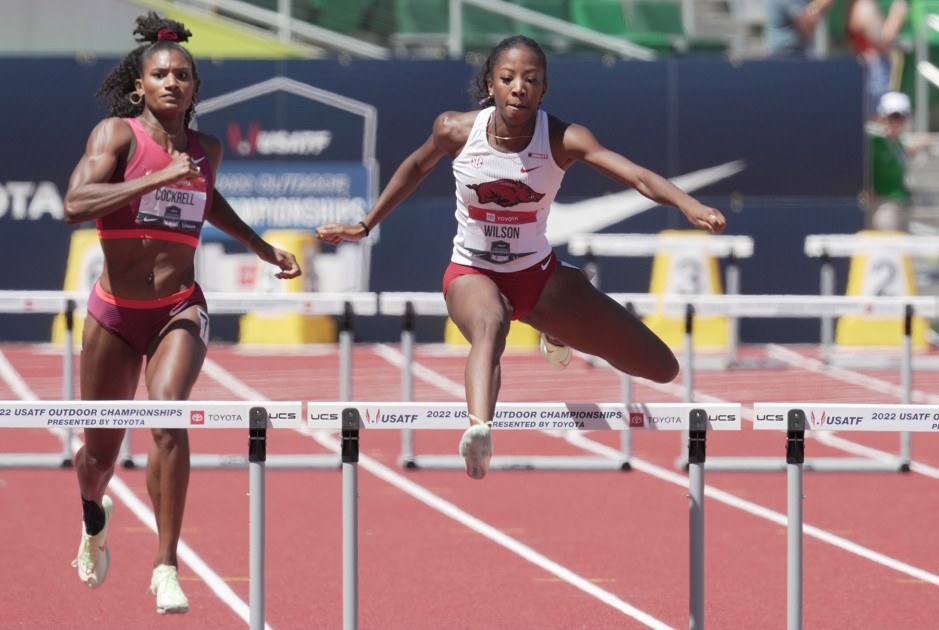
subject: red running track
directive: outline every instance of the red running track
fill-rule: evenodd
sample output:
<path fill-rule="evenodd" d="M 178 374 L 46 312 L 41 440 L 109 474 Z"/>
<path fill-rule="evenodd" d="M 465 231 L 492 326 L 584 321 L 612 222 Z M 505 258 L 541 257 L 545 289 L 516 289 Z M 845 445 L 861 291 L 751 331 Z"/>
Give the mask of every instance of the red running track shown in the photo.
<path fill-rule="evenodd" d="M 478 483 L 460 471 L 402 470 L 397 463 L 402 441 L 396 430 L 364 433 L 359 478 L 360 629 L 366 630 L 543 630 L 688 627 L 688 478 L 673 465 L 682 451 L 679 433 L 634 433 L 632 472 L 495 471 Z M 109 536 L 112 566 L 106 585 L 92 592 L 80 584 L 71 565 L 80 536 L 80 507 L 73 470 L 0 468 L 0 495 L 8 561 L 0 583 L 0 629 L 240 628 L 248 626 L 248 475 L 246 469 L 194 469 L 184 525 L 181 579 L 193 607 L 187 616 L 162 618 L 147 590 L 157 540 L 147 524 L 149 505 L 142 470 L 120 469 L 110 491 L 117 505 Z M 939 440 L 932 434 L 915 434 L 911 473 L 805 473 L 804 628 L 931 630 L 939 617 L 939 547 L 933 541 L 939 506 Z M 708 471 L 706 475 L 706 628 L 757 630 L 786 627 L 786 474 Z M 266 620 L 273 630 L 342 628 L 341 473 L 337 470 L 282 470 L 267 468 Z M 814 348 L 744 348 L 743 363 L 764 365 L 695 373 L 695 399 L 741 402 L 748 413 L 755 401 L 899 402 L 899 369 L 856 370 L 825 367 Z M 339 396 L 339 361 L 335 346 L 301 353 L 266 354 L 235 346 L 213 345 L 192 399 L 336 400 Z M 503 401 L 617 402 L 620 398 L 620 376 L 579 359 L 563 374 L 548 368 L 536 353 L 508 354 L 503 363 Z M 62 399 L 62 351 L 48 346 L 0 345 L 0 398 Z M 502 454 L 615 454 L 620 435 L 610 432 L 569 435 L 507 430 L 495 435 L 495 458 Z M 394 401 L 401 398 L 400 354 L 395 346 L 356 346 L 353 361 L 353 399 Z M 463 353 L 431 346 L 418 348 L 415 400 L 461 400 Z M 746 421 L 743 432 L 710 434 L 707 456 L 785 456 L 783 434 L 752 431 Z M 809 440 L 806 457 L 854 456 L 854 452 L 896 454 L 899 441 L 894 434 L 841 433 L 831 443 Z M 271 431 L 268 453 L 329 454 L 339 444 L 335 435 Z M 9 429 L 0 432 L 0 452 L 60 452 L 60 438 L 44 430 Z M 194 452 L 245 455 L 248 437 L 241 431 L 191 431 Z M 459 436 L 453 431 L 415 433 L 416 452 L 454 454 Z M 635 382 L 634 401 L 681 401 L 682 376 L 672 385 Z M 916 371 L 914 403 L 939 401 L 939 372 Z M 134 431 L 134 451 L 145 452 L 149 435 Z"/>

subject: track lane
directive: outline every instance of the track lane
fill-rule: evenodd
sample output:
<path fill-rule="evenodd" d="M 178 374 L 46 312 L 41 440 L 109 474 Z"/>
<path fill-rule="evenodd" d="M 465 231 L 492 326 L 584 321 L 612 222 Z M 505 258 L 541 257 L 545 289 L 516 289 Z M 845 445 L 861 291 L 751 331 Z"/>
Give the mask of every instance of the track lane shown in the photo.
<path fill-rule="evenodd" d="M 676 628 L 687 625 L 687 500 L 682 486 L 632 473 L 497 472 L 479 485 L 457 471 L 411 471 L 399 473 L 575 571 Z M 589 598 L 478 540 L 478 535 L 454 526 L 376 478 L 361 476 L 362 510 L 368 510 L 368 533 L 362 536 L 363 590 L 370 594 L 362 613 L 362 628 L 457 628 L 466 625 L 465 607 L 484 600 L 495 624 L 483 627 L 543 630 L 545 619 L 561 622 L 554 627 L 633 627 L 609 606 L 588 603 Z M 268 475 L 268 619 L 273 628 L 337 627 L 340 603 L 337 535 L 339 474 L 334 471 L 271 471 Z M 741 516 L 739 510 L 708 499 L 707 506 L 707 627 L 782 627 L 785 613 L 784 587 L 785 531 L 777 524 Z M 910 552 L 898 548 L 896 555 L 917 554 L 923 568 L 936 567 L 927 534 L 934 505 L 926 501 L 935 481 L 918 475 L 863 474 L 839 476 L 814 474 L 806 476 L 806 522 L 880 549 L 907 539 Z M 934 588 L 821 543 L 806 543 L 806 627 L 927 628 L 937 614 Z M 246 509 L 246 471 L 202 471 L 195 473 L 185 527 L 193 523 L 196 546 L 246 598 L 247 524 L 237 525 Z M 525 387 L 532 385 L 547 399 L 546 392 L 578 394 L 588 400 L 618 399 L 618 376 L 576 366 L 561 375 L 545 369 L 537 357 L 507 357 L 506 395 L 513 400 L 534 399 Z M 247 361 L 244 353 L 223 347 L 210 355 L 227 369 L 243 370 L 247 384 L 281 388 L 282 399 L 334 399 L 339 385 L 324 375 L 323 396 L 310 395 L 303 360 Z M 833 381 L 790 370 L 775 372 L 773 380 L 735 370 L 695 375 L 698 393 L 734 400 L 752 390 L 760 400 L 760 380 L 770 392 L 793 393 L 794 386 L 839 392 Z M 781 474 L 708 473 L 707 484 L 733 495 L 784 508 L 785 482 Z M 400 398 L 400 375 L 364 348 L 356 350 L 354 392 L 356 398 Z M 761 454 L 782 457 L 782 437 L 746 430 L 709 439 L 709 454 L 759 447 Z M 635 454 L 679 475 L 672 465 L 680 450 L 677 434 L 638 433 L 634 441 Z M 554 436 L 502 431 L 496 438 L 496 453 L 545 449 L 573 452 Z M 369 433 L 367 453 L 394 469 L 400 445 L 396 432 Z M 421 432 L 418 444 L 432 452 L 454 452 L 454 432 Z M 462 360 L 430 354 L 421 363 L 441 362 L 438 372 L 454 383 L 462 381 Z M 681 382 L 670 390 L 636 384 L 637 400 L 681 399 Z M 212 434 L 205 448 L 225 446 L 238 453 L 245 449 L 244 437 L 196 430 L 192 435 Z M 327 450 L 302 437 L 284 438 L 280 448 Z M 151 603 L 152 595 L 108 593 L 107 601 Z M 220 391 L 211 379 L 201 378 L 198 398 L 217 398 Z M 442 400 L 440 388 L 419 382 L 416 398 Z M 616 445 L 616 435 L 605 432 L 588 435 L 596 443 Z M 932 445 L 914 445 L 914 455 L 932 457 Z M 74 554 L 72 535 L 64 535 L 66 563 Z M 204 607 L 197 617 L 211 627 L 212 607 Z M 184 567 L 184 588 L 198 590 L 197 583 Z M 808 448 L 835 455 L 839 450 L 812 442 Z M 60 582 L 73 577 L 69 568 L 52 572 Z M 144 622 L 153 620 L 152 610 L 136 611 Z M 78 596 L 75 609 L 81 612 L 90 598 Z M 730 438 L 757 439 L 757 444 L 730 442 Z"/>

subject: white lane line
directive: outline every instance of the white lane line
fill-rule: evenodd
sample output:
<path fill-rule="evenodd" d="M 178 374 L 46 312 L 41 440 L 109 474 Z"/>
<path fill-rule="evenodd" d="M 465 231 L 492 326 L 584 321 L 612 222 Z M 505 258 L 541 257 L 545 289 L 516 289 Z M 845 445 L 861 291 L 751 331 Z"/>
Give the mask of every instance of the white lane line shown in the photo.
<path fill-rule="evenodd" d="M 901 398 L 904 394 L 902 387 L 887 381 L 849 369 L 828 365 L 821 361 L 809 358 L 781 346 L 771 344 L 766 347 L 769 356 L 793 366 L 813 373 L 825 375 L 839 381 L 862 386 L 873 391 Z M 854 454 L 869 457 L 876 460 L 885 461 L 896 459 L 895 454 L 854 443 L 831 432 L 820 432 L 813 435 L 821 442 L 832 447 Z M 911 460 L 910 471 L 939 480 L 939 468 Z M 910 399 L 915 403 L 926 404 L 939 404 L 939 396 L 918 390 L 912 390 Z"/>
<path fill-rule="evenodd" d="M 454 381 L 433 370 L 415 361 L 411 365 L 412 375 L 460 400 L 465 400 L 465 388 L 463 383 Z M 373 352 L 384 359 L 392 365 L 403 370 L 405 366 L 405 359 L 403 354 L 397 349 L 385 344 L 373 345 Z"/>
<path fill-rule="evenodd" d="M 216 363 L 208 358 L 203 362 L 202 373 L 208 376 L 230 391 L 238 398 L 244 400 L 248 400 L 267 401 L 269 398 L 239 379 Z"/>
<path fill-rule="evenodd" d="M 212 570 L 184 540 L 180 538 L 177 550 L 178 557 L 197 574 L 222 601 L 232 609 L 245 623 L 250 624 L 250 610 L 248 604 L 242 601 L 217 573 Z M 153 532 L 157 532 L 155 516 L 151 509 L 138 498 L 115 471 L 109 483 L 109 491 L 115 496 L 147 527 Z M 0 350 L 0 377 L 11 386 L 21 400 L 40 400 L 9 362 L 4 354 Z M 73 455 L 82 445 L 82 440 L 74 434 L 70 445 Z M 61 435 L 61 431 L 49 429 L 55 435 Z M 272 630 L 269 624 L 264 624 L 268 630 Z"/>
<path fill-rule="evenodd" d="M 786 348 L 773 344 L 767 344 L 767 351 L 768 356 L 804 370 L 819 374 L 823 374 L 833 379 L 854 385 L 858 385 L 877 392 L 894 396 L 900 399 L 904 393 L 902 387 L 888 381 L 845 368 L 829 365 L 821 361 L 807 357 Z M 915 389 L 911 394 L 911 401 L 930 404 L 939 404 L 939 396 L 928 394 Z"/>
<path fill-rule="evenodd" d="M 177 549 L 178 558 L 192 569 L 226 605 L 247 623 L 250 624 L 250 607 L 239 598 L 223 579 L 204 562 L 195 550 L 190 547 L 181 537 Z M 148 505 L 139 499 L 135 492 L 129 488 L 125 482 L 116 473 L 111 479 L 108 487 L 109 493 L 119 498 L 122 503 L 149 529 L 156 535 L 157 531 L 155 515 Z M 78 450 L 82 443 L 76 436 L 73 440 L 73 452 Z M 269 625 L 265 624 L 266 628 L 270 629 Z"/>
<path fill-rule="evenodd" d="M 359 466 L 432 508 L 521 557 L 529 562 L 650 628 L 667 630 L 671 627 L 639 609 L 625 602 L 616 596 L 483 521 L 473 516 L 366 455 L 360 454 Z M 340 452 L 340 444 L 330 432 L 321 430 L 312 433 L 312 437 L 323 446 L 336 452 Z"/>
<path fill-rule="evenodd" d="M 645 625 L 656 630 L 675 630 L 669 626 L 623 601 L 614 595 L 486 523 L 480 520 L 364 454 L 360 454 L 359 466 L 418 500 L 570 584 Z M 237 396 L 246 397 L 250 393 L 253 400 L 268 400 L 261 393 L 254 390 L 218 365 L 207 360 L 202 371 Z M 454 389 L 458 389 L 462 398 L 463 386 L 422 366 L 417 368 L 416 374 L 446 388 L 452 395 Z M 341 443 L 328 431 L 311 431 L 301 428 L 300 433 L 311 437 L 325 447 L 338 453 L 341 449 Z M 387 346 L 378 346 L 375 352 L 392 360 L 401 355 Z"/>
<path fill-rule="evenodd" d="M 22 377 L 9 361 L 1 349 L 0 352 L 0 378 L 9 385 L 17 397 L 21 400 L 29 400 L 33 401 L 38 400 L 37 396 Z"/>
<path fill-rule="evenodd" d="M 803 533 L 841 549 L 923 581 L 939 586 L 939 576 L 867 548 L 811 525 L 803 524 Z M 710 486 L 705 486 L 705 495 L 726 504 L 779 525 L 786 526 L 788 521 L 787 516 Z M 619 461 L 622 457 L 622 452 L 589 439 L 582 433 L 569 431 L 560 433 L 554 432 L 549 433 L 583 449 Z M 663 480 L 684 487 L 688 486 L 688 477 L 633 457 L 630 461 L 634 468 Z M 675 383 L 659 384 L 650 381 L 644 383 L 664 393 L 681 396 L 684 390 L 683 386 Z M 727 402 L 713 396 L 694 392 L 696 399 L 717 402 Z M 420 372 L 415 369 L 414 374 L 419 377 Z M 748 412 L 752 415 L 752 409 Z"/>
<path fill-rule="evenodd" d="M 810 536 L 876 563 L 906 574 L 916 579 L 939 586 L 939 576 L 862 546 L 817 527 L 803 524 L 803 533 Z M 788 516 L 769 509 L 708 485 L 705 485 L 705 495 L 713 499 L 784 527 L 788 525 Z M 683 487 L 688 487 L 688 477 L 634 457 L 630 461 L 634 469 Z M 621 460 L 621 453 L 617 450 L 589 439 L 585 435 L 575 432 L 568 432 L 564 437 L 568 442 L 593 453 L 605 456 L 617 461 Z"/>

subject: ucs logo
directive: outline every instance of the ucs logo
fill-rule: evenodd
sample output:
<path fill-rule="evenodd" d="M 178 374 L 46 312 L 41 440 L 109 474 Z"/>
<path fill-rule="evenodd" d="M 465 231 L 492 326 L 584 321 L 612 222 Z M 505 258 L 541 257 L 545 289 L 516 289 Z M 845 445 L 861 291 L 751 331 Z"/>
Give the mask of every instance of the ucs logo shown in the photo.
<path fill-rule="evenodd" d="M 273 420 L 292 420 L 297 418 L 297 414 L 293 412 L 280 412 L 276 413 L 270 413 L 268 417 Z"/>
<path fill-rule="evenodd" d="M 339 413 L 324 413 L 312 414 L 312 412 L 309 416 L 309 420 L 312 421 L 339 420 Z"/>

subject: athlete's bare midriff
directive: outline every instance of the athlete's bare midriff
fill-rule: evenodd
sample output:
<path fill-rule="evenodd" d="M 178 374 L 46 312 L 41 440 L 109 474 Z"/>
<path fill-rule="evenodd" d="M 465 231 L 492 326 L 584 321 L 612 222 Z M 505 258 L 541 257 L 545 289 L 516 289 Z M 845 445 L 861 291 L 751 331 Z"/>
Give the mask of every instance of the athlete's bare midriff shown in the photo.
<path fill-rule="evenodd" d="M 152 239 L 131 238 L 127 239 L 109 239 L 101 241 L 106 261 L 100 280 L 101 289 L 117 297 L 136 300 L 153 300 L 174 294 L 192 285 L 195 279 L 194 264 L 195 249 L 188 244 Z"/>

